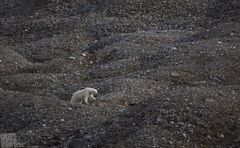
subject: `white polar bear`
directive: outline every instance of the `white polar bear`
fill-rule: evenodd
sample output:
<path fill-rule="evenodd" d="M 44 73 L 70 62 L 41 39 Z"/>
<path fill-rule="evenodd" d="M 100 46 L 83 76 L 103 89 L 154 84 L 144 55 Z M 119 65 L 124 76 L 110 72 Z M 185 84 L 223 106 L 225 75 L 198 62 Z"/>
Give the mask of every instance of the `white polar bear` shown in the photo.
<path fill-rule="evenodd" d="M 88 100 L 90 99 L 95 100 L 97 99 L 93 96 L 95 95 L 99 92 L 96 89 L 88 87 L 84 88 L 86 89 L 79 90 L 73 93 L 73 97 L 72 95 L 70 103 L 73 106 L 77 106 L 75 107 L 81 106 L 82 102 L 84 101 L 85 104 L 89 104 Z"/>

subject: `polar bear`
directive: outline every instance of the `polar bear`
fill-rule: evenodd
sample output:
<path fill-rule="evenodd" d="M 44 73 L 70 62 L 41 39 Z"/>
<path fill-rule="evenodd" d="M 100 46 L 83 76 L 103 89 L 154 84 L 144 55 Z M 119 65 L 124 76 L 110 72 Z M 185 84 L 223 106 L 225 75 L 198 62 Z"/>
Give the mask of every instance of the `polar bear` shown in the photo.
<path fill-rule="evenodd" d="M 99 92 L 96 89 L 88 87 L 85 88 L 81 90 L 77 90 L 79 91 L 74 92 L 71 98 L 70 104 L 73 106 L 77 106 L 75 107 L 81 106 L 82 102 L 86 103 L 84 104 L 89 104 L 88 100 L 90 99 L 95 100 L 97 99 L 93 96 L 95 95 Z"/>

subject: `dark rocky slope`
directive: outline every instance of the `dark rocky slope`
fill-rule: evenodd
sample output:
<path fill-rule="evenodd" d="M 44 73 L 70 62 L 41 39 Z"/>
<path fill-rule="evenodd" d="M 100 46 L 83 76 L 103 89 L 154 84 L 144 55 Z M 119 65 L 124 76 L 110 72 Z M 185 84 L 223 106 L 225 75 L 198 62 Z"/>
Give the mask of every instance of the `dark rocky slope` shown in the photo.
<path fill-rule="evenodd" d="M 229 1 L 225 0 L 120 0 L 116 1 L 106 0 L 10 0 L 2 0 L 0 7 L 0 126 L 0 133 L 16 133 L 20 141 L 27 146 L 46 147 L 158 147 L 240 147 L 240 142 L 240 8 L 240 2 L 236 0 Z M 100 100 L 77 109 L 70 106 L 69 102 L 72 92 L 87 86 L 97 88 L 100 94 L 96 97 Z"/>

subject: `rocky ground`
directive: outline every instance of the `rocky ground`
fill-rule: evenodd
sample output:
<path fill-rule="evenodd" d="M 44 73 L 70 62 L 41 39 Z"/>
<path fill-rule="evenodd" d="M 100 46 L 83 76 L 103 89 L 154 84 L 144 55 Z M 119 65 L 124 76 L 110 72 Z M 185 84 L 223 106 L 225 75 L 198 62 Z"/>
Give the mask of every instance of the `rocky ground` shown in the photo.
<path fill-rule="evenodd" d="M 1 0 L 0 13 L 0 133 L 16 133 L 19 141 L 26 146 L 34 147 L 60 147 L 69 148 L 92 147 L 112 148 L 143 147 L 224 147 L 236 148 L 240 146 L 240 2 L 236 0 L 139 0 L 41 0 Z M 93 87 L 99 90 L 98 101 L 75 109 L 68 104 L 73 92 L 86 87 Z"/>

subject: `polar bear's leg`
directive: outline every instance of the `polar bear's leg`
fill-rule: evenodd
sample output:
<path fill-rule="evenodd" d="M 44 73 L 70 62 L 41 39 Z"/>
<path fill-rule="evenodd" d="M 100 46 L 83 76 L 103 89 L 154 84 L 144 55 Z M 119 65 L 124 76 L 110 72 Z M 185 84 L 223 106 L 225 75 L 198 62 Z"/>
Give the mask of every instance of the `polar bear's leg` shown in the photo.
<path fill-rule="evenodd" d="M 82 105 L 82 101 L 78 101 L 74 100 L 70 102 L 71 105 L 75 107 L 81 107 Z"/>
<path fill-rule="evenodd" d="M 85 104 L 89 104 L 88 101 L 89 96 L 87 95 L 85 95 L 84 98 L 84 100 L 83 100 Z"/>
<path fill-rule="evenodd" d="M 89 97 L 89 99 L 96 100 L 96 99 L 93 95 L 92 93 Z"/>

